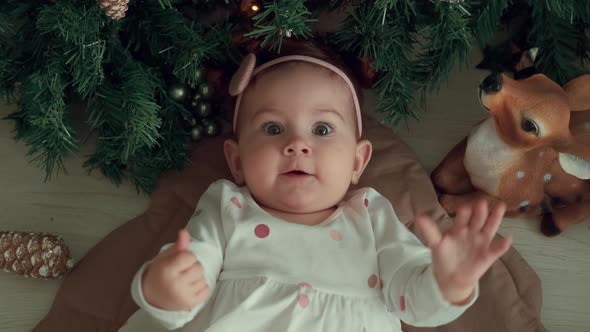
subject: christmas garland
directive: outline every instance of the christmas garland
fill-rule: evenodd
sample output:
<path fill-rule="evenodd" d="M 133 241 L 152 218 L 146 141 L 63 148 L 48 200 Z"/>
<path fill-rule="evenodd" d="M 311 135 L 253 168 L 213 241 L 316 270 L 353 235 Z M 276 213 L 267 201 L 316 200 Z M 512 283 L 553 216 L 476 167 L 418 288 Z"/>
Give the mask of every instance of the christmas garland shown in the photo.
<path fill-rule="evenodd" d="M 348 59 L 364 86 L 375 88 L 379 97 L 377 107 L 393 125 L 418 116 L 415 98 L 437 90 L 448 78 L 453 67 L 466 61 L 474 36 L 482 47 L 488 44 L 502 24 L 509 24 L 519 18 L 526 22 L 519 34 L 526 37 L 526 48 L 535 48 L 535 66 L 560 84 L 580 74 L 589 53 L 586 29 L 590 20 L 590 2 L 567 0 L 557 2 L 493 0 L 488 1 L 434 0 L 429 1 L 401 0 L 358 1 L 354 0 L 279 0 L 262 2 L 258 0 L 233 1 L 229 0 L 5 0 L 0 6 L 0 94 L 19 105 L 18 111 L 6 117 L 16 122 L 16 136 L 30 146 L 30 153 L 46 172 L 48 178 L 64 170 L 62 158 L 78 149 L 79 139 L 71 124 L 72 105 L 84 103 L 92 131 L 97 134 L 96 149 L 84 165 L 90 169 L 98 169 L 117 184 L 128 178 L 142 191 L 151 192 L 160 173 L 172 168 L 182 168 L 188 160 L 191 143 L 219 133 L 229 110 L 224 83 L 243 55 L 263 48 L 279 52 L 283 39 L 320 37 Z M 328 12 L 337 12 L 346 17 L 337 31 L 320 35 L 314 33 L 314 25 Z"/>

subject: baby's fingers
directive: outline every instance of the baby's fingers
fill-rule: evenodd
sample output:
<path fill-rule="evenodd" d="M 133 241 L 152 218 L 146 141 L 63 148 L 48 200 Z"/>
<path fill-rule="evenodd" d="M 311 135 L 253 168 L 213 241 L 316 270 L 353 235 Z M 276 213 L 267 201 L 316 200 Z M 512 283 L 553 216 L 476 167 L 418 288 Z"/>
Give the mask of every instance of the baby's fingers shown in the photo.
<path fill-rule="evenodd" d="M 208 299 L 210 295 L 210 291 L 209 287 L 205 284 L 205 287 L 200 288 L 199 290 L 195 292 L 193 298 L 195 302 L 195 306 L 200 304 L 204 302 Z"/>
<path fill-rule="evenodd" d="M 497 239 L 492 242 L 489 248 L 489 255 L 494 258 L 493 259 L 494 261 L 500 257 L 505 253 L 507 252 L 510 247 L 512 243 L 512 239 L 510 235 L 506 237 L 501 239 Z"/>
<path fill-rule="evenodd" d="M 189 268 L 184 270 L 179 277 L 182 282 L 187 282 L 185 283 L 190 284 L 196 281 L 204 279 L 203 274 L 204 270 L 201 264 L 198 261 Z"/>
<path fill-rule="evenodd" d="M 209 288 L 205 283 L 205 286 L 197 289 L 191 288 L 187 290 L 187 293 L 185 293 L 184 301 L 184 306 L 185 310 L 190 311 L 194 309 L 198 305 L 204 302 L 209 298 L 210 292 Z"/>
<path fill-rule="evenodd" d="M 472 215 L 472 208 L 469 206 L 463 206 L 459 208 L 455 217 L 454 224 L 454 229 L 458 230 L 463 228 L 467 226 Z"/>
<path fill-rule="evenodd" d="M 431 248 L 436 247 L 441 240 L 442 236 L 438 228 L 428 217 L 422 216 L 417 216 L 415 220 L 416 226 L 421 234 L 422 234 L 426 245 Z"/>
<path fill-rule="evenodd" d="M 488 204 L 486 200 L 480 199 L 475 204 L 473 212 L 469 224 L 469 228 L 471 232 L 479 232 L 486 221 L 489 215 Z"/>
<path fill-rule="evenodd" d="M 503 217 L 506 210 L 506 203 L 500 202 L 494 207 L 492 211 L 481 230 L 481 232 L 486 238 L 489 242 L 493 238 L 497 231 L 501 222 Z"/>

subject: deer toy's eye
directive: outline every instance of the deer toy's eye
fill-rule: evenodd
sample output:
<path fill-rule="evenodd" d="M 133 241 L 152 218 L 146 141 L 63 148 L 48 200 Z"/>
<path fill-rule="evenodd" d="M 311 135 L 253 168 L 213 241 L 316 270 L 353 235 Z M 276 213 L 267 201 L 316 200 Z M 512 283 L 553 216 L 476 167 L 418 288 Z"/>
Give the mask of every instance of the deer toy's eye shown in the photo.
<path fill-rule="evenodd" d="M 521 127 L 525 132 L 533 134 L 538 136 L 539 134 L 539 127 L 535 121 L 528 119 L 524 119 L 521 124 Z"/>

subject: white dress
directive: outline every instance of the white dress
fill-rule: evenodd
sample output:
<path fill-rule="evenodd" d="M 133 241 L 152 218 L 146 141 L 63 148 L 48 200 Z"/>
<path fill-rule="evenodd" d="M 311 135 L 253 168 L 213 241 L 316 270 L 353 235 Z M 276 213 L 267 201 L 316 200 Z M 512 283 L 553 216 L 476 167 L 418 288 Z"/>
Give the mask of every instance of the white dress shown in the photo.
<path fill-rule="evenodd" d="M 412 326 L 437 326 L 452 321 L 464 312 L 477 299 L 478 287 L 470 302 L 463 306 L 455 306 L 445 301 L 436 284 L 432 270 L 430 250 L 422 245 L 419 240 L 400 223 L 389 201 L 373 189 L 365 188 L 350 192 L 330 217 L 320 224 L 313 226 L 291 223 L 274 217 L 262 209 L 254 200 L 246 187 L 239 187 L 227 180 L 220 180 L 213 183 L 201 197 L 194 214 L 187 226 L 192 238 L 189 248 L 201 262 L 212 296 L 208 301 L 190 311 L 164 311 L 149 305 L 145 300 L 141 291 L 141 276 L 149 261 L 137 273 L 131 287 L 133 297 L 140 308 L 120 331 L 158 331 L 168 329 L 217 332 L 234 331 L 307 331 L 368 332 L 401 331 L 400 319 Z"/>

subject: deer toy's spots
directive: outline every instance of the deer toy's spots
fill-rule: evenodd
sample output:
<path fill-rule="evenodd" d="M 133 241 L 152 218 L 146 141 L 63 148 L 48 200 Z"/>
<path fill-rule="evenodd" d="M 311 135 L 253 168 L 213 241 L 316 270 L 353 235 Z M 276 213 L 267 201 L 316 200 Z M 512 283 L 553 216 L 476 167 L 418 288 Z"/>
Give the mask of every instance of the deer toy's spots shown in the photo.
<path fill-rule="evenodd" d="M 523 201 L 522 200 L 519 204 L 519 212 L 524 213 L 528 210 L 529 205 L 529 201 L 527 200 Z"/>
<path fill-rule="evenodd" d="M 550 181 L 551 181 L 552 177 L 553 176 L 549 173 L 545 173 L 543 179 L 545 183 L 546 183 Z"/>
<path fill-rule="evenodd" d="M 525 172 L 523 171 L 517 171 L 516 176 L 519 180 L 520 179 L 524 178 L 525 174 Z"/>

